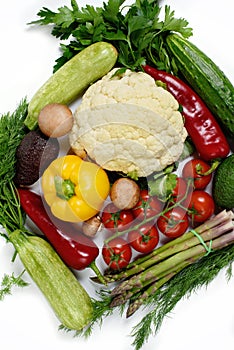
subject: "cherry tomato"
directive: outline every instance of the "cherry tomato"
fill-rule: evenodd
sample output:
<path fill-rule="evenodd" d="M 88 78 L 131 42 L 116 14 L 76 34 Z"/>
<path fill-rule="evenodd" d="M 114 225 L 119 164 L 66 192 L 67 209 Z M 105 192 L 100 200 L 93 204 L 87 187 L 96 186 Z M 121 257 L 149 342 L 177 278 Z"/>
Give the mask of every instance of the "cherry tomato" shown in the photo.
<path fill-rule="evenodd" d="M 131 246 L 137 251 L 141 253 L 146 253 L 144 254 L 151 252 L 157 245 L 159 241 L 159 235 L 158 231 L 156 227 L 151 225 L 148 223 L 149 224 L 144 224 L 137 230 L 133 230 L 128 233 L 128 241 Z"/>
<path fill-rule="evenodd" d="M 210 218 L 213 214 L 215 209 L 215 206 L 214 201 L 211 195 L 205 191 L 200 190 L 196 190 L 192 193 L 190 202 L 188 207 L 189 209 L 189 215 L 192 219 L 193 221 L 201 223 L 205 221 Z"/>
<path fill-rule="evenodd" d="M 101 215 L 101 220 L 106 229 L 115 229 L 121 231 L 122 231 L 128 228 L 133 220 L 134 220 L 134 216 L 130 210 L 120 210 L 112 203 L 108 203 L 110 204 L 107 204 L 103 211 Z"/>
<path fill-rule="evenodd" d="M 192 159 L 187 162 L 184 166 L 182 170 L 182 174 L 183 178 L 188 179 L 193 179 L 193 187 L 196 189 L 205 189 L 208 184 L 210 183 L 212 176 L 212 174 L 206 175 L 202 175 L 202 173 L 206 173 L 211 168 L 209 164 L 200 159 Z"/>
<path fill-rule="evenodd" d="M 132 210 L 134 217 L 140 220 L 144 220 L 142 219 L 147 218 L 153 217 L 161 212 L 163 206 L 161 202 L 154 196 L 150 196 L 148 192 L 148 190 L 141 190 L 140 194 L 140 198 L 138 202 L 134 208 Z"/>
<path fill-rule="evenodd" d="M 175 207 L 164 214 L 158 218 L 157 223 L 159 230 L 166 236 L 170 238 L 175 238 L 180 236 L 184 234 L 188 228 L 189 226 L 189 219 L 188 215 L 186 211 L 179 207 Z"/>
<path fill-rule="evenodd" d="M 120 238 L 115 238 L 103 246 L 102 251 L 102 253 L 103 259 L 110 269 L 117 270 L 121 269 L 127 266 L 129 263 L 131 259 L 132 255 L 132 251 L 131 247 L 126 240 L 123 239 L 119 237 Z"/>

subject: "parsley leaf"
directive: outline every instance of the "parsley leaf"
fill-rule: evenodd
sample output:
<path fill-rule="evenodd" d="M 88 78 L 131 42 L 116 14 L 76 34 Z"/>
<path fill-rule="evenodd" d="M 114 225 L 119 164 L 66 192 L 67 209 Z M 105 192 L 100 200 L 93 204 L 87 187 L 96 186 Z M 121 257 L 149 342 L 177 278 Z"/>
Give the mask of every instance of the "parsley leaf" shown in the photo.
<path fill-rule="evenodd" d="M 142 63 L 155 64 L 158 68 L 168 70 L 169 64 L 168 58 L 166 52 L 163 47 L 163 42 L 167 34 L 171 32 L 177 32 L 187 38 L 192 35 L 192 29 L 188 27 L 188 22 L 182 18 L 176 18 L 174 13 L 169 6 L 165 6 L 164 20 L 160 19 L 162 9 L 159 5 L 159 0 L 137 0 L 130 6 L 125 5 L 125 0 L 108 0 L 108 2 L 104 2 L 102 7 L 95 7 L 90 5 L 80 8 L 75 0 L 71 0 L 71 8 L 65 6 L 58 8 L 56 13 L 44 7 L 37 14 L 39 19 L 28 24 L 52 25 L 52 29 L 51 34 L 60 39 L 60 47 L 63 55 L 57 59 L 54 67 L 54 71 L 60 68 L 63 64 L 77 53 L 93 43 L 100 41 L 104 41 L 109 42 L 115 46 L 119 54 L 117 64 L 134 70 L 141 69 Z M 67 43 L 62 42 L 68 39 L 71 41 Z"/>

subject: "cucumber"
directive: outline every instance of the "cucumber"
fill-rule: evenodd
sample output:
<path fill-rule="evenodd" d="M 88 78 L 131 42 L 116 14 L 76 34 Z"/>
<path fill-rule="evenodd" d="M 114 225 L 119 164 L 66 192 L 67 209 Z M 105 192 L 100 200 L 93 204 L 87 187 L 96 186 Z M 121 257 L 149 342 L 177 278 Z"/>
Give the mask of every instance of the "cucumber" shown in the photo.
<path fill-rule="evenodd" d="M 222 127 L 226 129 L 230 135 L 234 135 L 234 87 L 230 81 L 217 65 L 204 53 L 188 40 L 176 34 L 169 34 L 166 38 L 166 47 L 169 55 L 174 61 L 180 73 L 194 90 L 203 100 Z"/>
<path fill-rule="evenodd" d="M 31 130 L 35 129 L 37 125 L 38 116 L 42 108 L 49 103 L 54 103 L 69 104 L 75 100 L 91 84 L 106 74 L 112 69 L 116 62 L 118 54 L 113 45 L 105 42 L 98 42 L 89 46 L 77 54 L 68 61 L 45 82 L 34 95 L 29 103 L 28 110 L 28 114 L 25 120 L 25 125 Z"/>
<path fill-rule="evenodd" d="M 26 270 L 40 289 L 48 301 L 58 318 L 65 327 L 74 330 L 81 330 L 92 320 L 93 310 L 91 299 L 85 290 L 68 267 L 63 262 L 47 241 L 40 237 L 34 236 L 27 236 L 19 230 L 14 230 L 9 237 L 15 248 Z"/>
<path fill-rule="evenodd" d="M 219 207 L 225 209 L 233 209 L 234 207 L 234 154 L 231 154 L 221 162 L 215 173 L 213 178 L 212 193 L 215 204 Z"/>

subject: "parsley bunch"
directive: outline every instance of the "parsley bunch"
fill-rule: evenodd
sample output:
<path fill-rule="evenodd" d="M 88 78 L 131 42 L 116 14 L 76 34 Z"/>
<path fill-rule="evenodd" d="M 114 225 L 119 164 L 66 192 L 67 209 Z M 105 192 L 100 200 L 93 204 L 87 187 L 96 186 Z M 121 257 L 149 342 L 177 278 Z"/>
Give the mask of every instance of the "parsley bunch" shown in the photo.
<path fill-rule="evenodd" d="M 80 51 L 94 42 L 105 41 L 114 45 L 118 51 L 119 55 L 117 64 L 135 70 L 145 63 L 152 64 L 161 69 L 168 70 L 169 64 L 168 56 L 163 46 L 165 36 L 170 32 L 176 32 L 187 38 L 192 35 L 192 29 L 188 27 L 188 22 L 182 18 L 175 18 L 174 13 L 169 6 L 165 6 L 163 16 L 162 9 L 159 5 L 159 0 L 137 0 L 131 6 L 124 6 L 125 0 L 110 0 L 101 7 L 95 7 L 90 5 L 80 8 L 75 0 L 71 0 L 71 9 L 67 6 L 59 7 L 56 13 L 45 7 L 38 12 L 39 19 L 28 24 L 52 25 L 52 30 L 51 34 L 61 40 L 60 44 L 62 52 L 62 56 L 57 59 L 54 67 L 54 71 L 60 68 L 63 64 Z"/>

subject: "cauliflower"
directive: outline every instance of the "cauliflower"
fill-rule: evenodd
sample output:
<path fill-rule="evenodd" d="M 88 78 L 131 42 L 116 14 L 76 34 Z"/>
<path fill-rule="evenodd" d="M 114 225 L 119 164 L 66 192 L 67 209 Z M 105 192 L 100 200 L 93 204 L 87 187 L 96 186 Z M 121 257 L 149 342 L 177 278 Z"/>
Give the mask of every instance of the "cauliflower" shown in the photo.
<path fill-rule="evenodd" d="M 101 79 L 89 87 L 85 93 L 80 104 L 74 114 L 74 124 L 69 136 L 70 144 L 74 152 L 80 156 L 86 154 L 94 161 L 105 169 L 112 171 L 119 171 L 127 174 L 133 172 L 140 176 L 147 176 L 164 168 L 178 159 L 182 152 L 184 141 L 187 135 L 182 116 L 178 110 L 179 104 L 170 93 L 163 88 L 156 85 L 154 79 L 144 72 L 134 72 L 127 70 L 121 75 L 115 74 L 116 67 Z"/>

